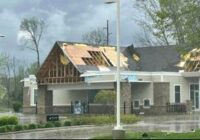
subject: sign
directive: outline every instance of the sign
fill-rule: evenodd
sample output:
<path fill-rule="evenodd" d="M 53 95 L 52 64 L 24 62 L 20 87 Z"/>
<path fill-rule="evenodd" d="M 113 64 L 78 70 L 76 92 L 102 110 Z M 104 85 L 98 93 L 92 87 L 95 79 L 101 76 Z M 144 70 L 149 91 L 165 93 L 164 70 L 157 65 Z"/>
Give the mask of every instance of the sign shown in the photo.
<path fill-rule="evenodd" d="M 59 119 L 59 115 L 53 114 L 49 115 L 47 115 L 46 118 L 47 121 L 58 121 Z"/>

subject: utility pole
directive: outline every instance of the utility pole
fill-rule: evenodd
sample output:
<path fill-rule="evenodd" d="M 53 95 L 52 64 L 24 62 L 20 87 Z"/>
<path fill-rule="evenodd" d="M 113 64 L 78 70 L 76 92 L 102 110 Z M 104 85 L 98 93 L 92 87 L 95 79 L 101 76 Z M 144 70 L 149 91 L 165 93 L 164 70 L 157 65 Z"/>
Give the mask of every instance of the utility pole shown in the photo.
<path fill-rule="evenodd" d="M 106 38 L 107 47 L 109 44 L 109 35 L 112 33 L 109 33 L 109 20 L 107 20 L 107 26 L 103 28 L 106 29 L 106 33 L 107 39 Z"/>

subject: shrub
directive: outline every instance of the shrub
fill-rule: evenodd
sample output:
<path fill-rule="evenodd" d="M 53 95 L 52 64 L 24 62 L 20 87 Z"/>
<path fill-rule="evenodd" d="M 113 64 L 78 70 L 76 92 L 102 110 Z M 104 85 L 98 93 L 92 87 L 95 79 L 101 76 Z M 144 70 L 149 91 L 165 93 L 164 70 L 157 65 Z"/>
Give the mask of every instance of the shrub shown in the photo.
<path fill-rule="evenodd" d="M 13 127 L 15 126 L 11 125 L 7 125 L 5 126 L 8 132 L 9 131 L 13 131 Z"/>
<path fill-rule="evenodd" d="M 19 131 L 24 129 L 25 128 L 21 125 L 15 125 L 14 128 L 15 131 Z"/>
<path fill-rule="evenodd" d="M 18 123 L 18 118 L 15 116 L 10 116 L 8 119 L 8 125 L 17 125 Z"/>
<path fill-rule="evenodd" d="M 94 99 L 95 104 L 96 103 L 111 104 L 115 103 L 116 95 L 114 90 L 100 90 L 96 95 Z"/>
<path fill-rule="evenodd" d="M 20 103 L 16 102 L 18 103 L 13 103 L 13 109 L 15 112 L 19 112 L 22 106 L 21 103 Z"/>
<path fill-rule="evenodd" d="M 37 124 L 37 128 L 44 128 L 44 125 L 40 124 Z"/>
<path fill-rule="evenodd" d="M 52 123 L 55 125 L 53 126 L 57 127 L 61 127 L 62 125 L 60 121 L 56 121 Z"/>
<path fill-rule="evenodd" d="M 71 126 L 71 121 L 68 120 L 64 122 L 64 126 Z"/>
<path fill-rule="evenodd" d="M 100 115 L 96 116 L 84 116 L 71 118 L 71 124 L 74 125 L 87 125 L 94 124 L 98 125 L 103 124 L 111 124 L 115 122 L 116 120 L 115 116 L 113 115 Z M 128 124 L 137 122 L 140 119 L 134 115 L 122 115 L 121 120 L 122 118 L 122 122 Z"/>
<path fill-rule="evenodd" d="M 29 124 L 28 127 L 28 129 L 36 129 L 37 127 L 37 125 L 35 124 Z"/>
<path fill-rule="evenodd" d="M 25 125 L 23 126 L 24 130 L 25 130 L 29 129 L 29 126 L 27 125 Z"/>
<path fill-rule="evenodd" d="M 2 126 L 1 128 L 0 126 L 0 133 L 3 133 L 8 131 L 6 126 Z"/>
<path fill-rule="evenodd" d="M 4 117 L 0 117 L 0 126 L 11 125 L 17 125 L 18 124 L 18 120 L 16 116 L 2 116 Z"/>
<path fill-rule="evenodd" d="M 45 128 L 55 127 L 53 126 L 55 125 L 51 122 L 49 122 L 45 124 Z"/>

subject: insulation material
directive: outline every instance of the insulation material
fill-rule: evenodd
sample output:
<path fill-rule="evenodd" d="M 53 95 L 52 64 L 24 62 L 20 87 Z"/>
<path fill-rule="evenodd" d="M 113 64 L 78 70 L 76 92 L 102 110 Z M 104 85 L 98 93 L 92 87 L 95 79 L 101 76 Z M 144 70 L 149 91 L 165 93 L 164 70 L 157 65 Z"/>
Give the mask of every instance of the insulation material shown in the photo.
<path fill-rule="evenodd" d="M 196 49 L 198 48 L 194 49 L 188 53 L 184 55 L 181 56 L 182 60 L 177 66 L 178 66 L 184 69 L 185 71 L 190 72 L 196 71 L 200 71 L 200 49 Z"/>
<path fill-rule="evenodd" d="M 117 57 L 116 59 L 117 52 L 116 52 L 114 47 L 100 47 L 100 50 L 103 52 L 113 65 L 113 66 L 117 66 Z M 121 52 L 120 54 L 120 67 L 124 67 L 127 68 L 128 66 L 127 62 L 128 60 L 127 56 L 126 58 Z"/>

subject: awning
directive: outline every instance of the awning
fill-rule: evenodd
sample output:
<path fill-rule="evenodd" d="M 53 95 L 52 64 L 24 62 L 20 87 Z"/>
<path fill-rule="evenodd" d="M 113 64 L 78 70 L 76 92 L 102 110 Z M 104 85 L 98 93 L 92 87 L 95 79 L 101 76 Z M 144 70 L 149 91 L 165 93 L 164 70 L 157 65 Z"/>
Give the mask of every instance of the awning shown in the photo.
<path fill-rule="evenodd" d="M 90 72 L 85 72 L 80 76 L 85 78 L 85 82 L 88 83 L 103 83 L 112 82 L 116 82 L 116 72 L 108 72 L 92 71 L 88 71 Z M 138 79 L 133 72 L 127 71 L 122 71 L 124 72 L 120 72 L 120 81 L 123 82 L 137 82 L 138 80 Z"/>

